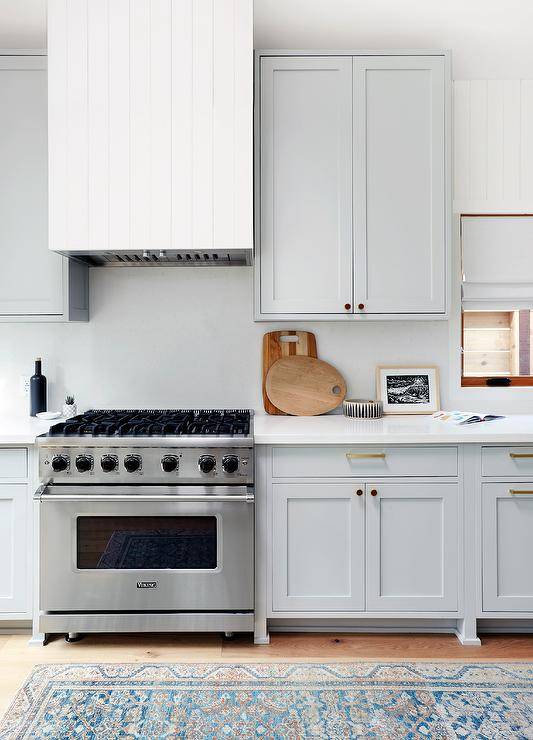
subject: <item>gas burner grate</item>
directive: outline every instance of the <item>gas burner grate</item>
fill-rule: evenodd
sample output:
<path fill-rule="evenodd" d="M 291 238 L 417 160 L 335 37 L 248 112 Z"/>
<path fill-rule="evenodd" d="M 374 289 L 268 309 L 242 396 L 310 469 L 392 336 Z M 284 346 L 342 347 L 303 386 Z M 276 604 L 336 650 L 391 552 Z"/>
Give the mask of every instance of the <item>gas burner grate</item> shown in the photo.
<path fill-rule="evenodd" d="M 243 409 L 182 410 L 91 410 L 54 425 L 50 428 L 48 436 L 55 437 L 139 437 L 182 436 L 186 435 L 199 436 L 247 436 L 250 432 L 251 411 Z"/>

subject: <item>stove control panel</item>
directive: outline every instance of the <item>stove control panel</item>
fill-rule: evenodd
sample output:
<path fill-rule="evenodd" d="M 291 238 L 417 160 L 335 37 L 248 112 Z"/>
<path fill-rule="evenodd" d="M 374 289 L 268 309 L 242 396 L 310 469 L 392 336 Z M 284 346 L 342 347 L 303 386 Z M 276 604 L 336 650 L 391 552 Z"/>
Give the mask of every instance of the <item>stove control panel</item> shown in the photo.
<path fill-rule="evenodd" d="M 39 464 L 41 480 L 52 480 L 56 483 L 111 483 L 132 482 L 175 485 L 191 483 L 240 484 L 253 483 L 253 449 L 246 447 L 233 448 L 199 447 L 170 448 L 156 447 L 120 447 L 74 446 L 70 448 L 50 445 L 39 447 Z"/>

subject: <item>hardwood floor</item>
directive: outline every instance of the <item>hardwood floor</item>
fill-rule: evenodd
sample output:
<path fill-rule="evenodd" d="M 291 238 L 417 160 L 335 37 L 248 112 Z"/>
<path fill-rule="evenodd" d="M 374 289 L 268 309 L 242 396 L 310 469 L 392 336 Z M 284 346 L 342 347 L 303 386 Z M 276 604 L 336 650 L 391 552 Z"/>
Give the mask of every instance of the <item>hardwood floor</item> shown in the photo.
<path fill-rule="evenodd" d="M 99 635 L 88 636 L 76 643 L 66 643 L 63 638 L 56 637 L 45 647 L 30 647 L 28 643 L 29 635 L 0 635 L 0 716 L 5 710 L 35 664 L 69 662 L 277 662 L 333 662 L 367 660 L 411 661 L 419 660 L 494 661 L 533 661 L 533 635 L 485 635 L 481 647 L 462 647 L 453 635 L 417 635 L 322 633 L 272 633 L 270 646 L 253 646 L 250 636 L 238 636 L 232 641 L 223 640 L 218 634 L 182 635 L 170 634 Z"/>

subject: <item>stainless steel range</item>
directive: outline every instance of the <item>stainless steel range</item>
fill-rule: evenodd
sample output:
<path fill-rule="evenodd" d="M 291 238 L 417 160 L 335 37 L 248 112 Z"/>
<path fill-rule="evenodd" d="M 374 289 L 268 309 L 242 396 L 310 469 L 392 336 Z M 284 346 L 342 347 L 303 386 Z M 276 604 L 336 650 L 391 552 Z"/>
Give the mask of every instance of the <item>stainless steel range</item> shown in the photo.
<path fill-rule="evenodd" d="M 148 411 L 90 411 L 51 427 L 49 433 L 38 438 L 40 476 L 42 484 L 34 496 L 39 505 L 40 561 L 39 632 L 64 633 L 72 640 L 86 632 L 145 631 L 254 631 L 254 498 L 253 415 L 249 410 L 152 410 Z"/>

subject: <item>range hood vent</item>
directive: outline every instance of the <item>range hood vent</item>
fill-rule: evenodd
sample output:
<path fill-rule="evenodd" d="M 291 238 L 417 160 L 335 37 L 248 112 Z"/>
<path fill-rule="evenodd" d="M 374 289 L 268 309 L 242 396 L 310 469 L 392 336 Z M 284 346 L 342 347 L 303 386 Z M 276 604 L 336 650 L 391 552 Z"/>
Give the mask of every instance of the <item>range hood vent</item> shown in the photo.
<path fill-rule="evenodd" d="M 231 251 L 225 250 L 201 251 L 183 250 L 147 251 L 141 252 L 129 251 L 111 252 L 113 251 L 87 253 L 73 252 L 69 255 L 93 267 L 161 267 L 165 266 L 186 267 L 244 266 L 252 264 L 252 250 L 247 249 L 239 250 L 232 249 Z"/>

